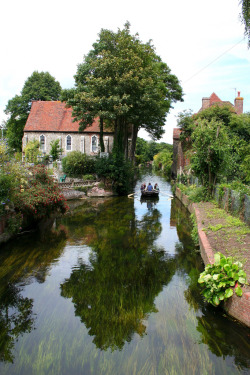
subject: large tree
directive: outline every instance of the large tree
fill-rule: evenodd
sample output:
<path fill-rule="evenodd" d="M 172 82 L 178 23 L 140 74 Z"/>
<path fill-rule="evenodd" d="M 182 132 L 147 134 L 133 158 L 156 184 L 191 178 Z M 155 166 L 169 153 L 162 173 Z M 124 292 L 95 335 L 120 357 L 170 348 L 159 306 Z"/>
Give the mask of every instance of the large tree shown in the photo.
<path fill-rule="evenodd" d="M 130 32 L 130 24 L 126 23 L 123 30 L 118 29 L 117 33 L 102 29 L 97 42 L 93 44 L 93 48 L 78 67 L 75 77 L 76 86 L 74 94 L 67 102 L 73 107 L 73 114 L 80 123 L 80 130 L 84 129 L 92 123 L 94 117 L 99 116 L 101 134 L 104 125 L 113 128 L 115 136 L 115 149 L 128 157 L 128 136 L 132 138 L 131 152 L 130 157 L 134 156 L 137 135 L 140 128 L 146 129 L 156 140 L 162 136 L 166 115 L 170 110 L 172 103 L 182 99 L 182 89 L 176 76 L 172 74 L 167 64 L 163 62 L 160 57 L 156 55 L 154 47 L 149 42 L 145 44 L 140 41 L 137 34 L 133 36 Z"/>
<path fill-rule="evenodd" d="M 242 8 L 241 15 L 240 15 L 242 23 L 244 24 L 245 30 L 245 34 L 248 40 L 248 45 L 250 48 L 250 1 L 248 0 L 240 0 L 239 3 L 241 4 Z"/>
<path fill-rule="evenodd" d="M 29 114 L 30 112 L 32 101 L 37 100 L 47 101 L 50 100 L 58 100 L 60 96 L 61 91 L 61 87 L 59 82 L 47 72 L 40 72 L 35 71 L 25 82 L 22 90 L 20 95 L 16 95 L 15 97 L 8 101 L 5 112 L 9 117 L 6 124 L 7 132 L 7 137 L 9 142 L 9 146 L 17 151 L 21 151 L 22 145 L 23 130 Z"/>

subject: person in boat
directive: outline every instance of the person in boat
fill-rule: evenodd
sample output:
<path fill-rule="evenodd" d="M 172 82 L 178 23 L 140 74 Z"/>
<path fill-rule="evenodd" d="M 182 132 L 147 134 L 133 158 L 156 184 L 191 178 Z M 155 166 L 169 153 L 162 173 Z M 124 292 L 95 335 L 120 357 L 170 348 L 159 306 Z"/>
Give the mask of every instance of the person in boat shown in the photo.
<path fill-rule="evenodd" d="M 143 183 L 141 186 L 141 191 L 144 191 L 146 187 L 145 183 L 144 185 Z"/>
<path fill-rule="evenodd" d="M 147 187 L 147 191 L 152 191 L 153 189 L 153 187 L 149 181 L 149 183 Z"/>
<path fill-rule="evenodd" d="M 154 190 L 159 191 L 159 187 L 157 183 L 154 185 Z"/>

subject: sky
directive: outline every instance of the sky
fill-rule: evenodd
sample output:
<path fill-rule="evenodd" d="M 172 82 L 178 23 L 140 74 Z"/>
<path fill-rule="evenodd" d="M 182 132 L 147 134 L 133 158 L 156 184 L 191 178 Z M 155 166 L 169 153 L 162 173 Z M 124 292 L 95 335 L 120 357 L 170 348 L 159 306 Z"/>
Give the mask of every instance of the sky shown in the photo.
<path fill-rule="evenodd" d="M 233 102 L 239 90 L 244 100 L 244 112 L 250 112 L 250 51 L 247 47 L 247 41 L 244 37 L 244 28 L 239 19 L 240 11 L 239 0 L 157 0 L 153 1 L 143 0 L 97 0 L 93 1 L 75 0 L 45 0 L 41 1 L 27 0 L 10 0 L 1 2 L 0 9 L 1 18 L 0 25 L 1 44 L 0 75 L 0 124 L 7 119 L 4 110 L 9 100 L 20 93 L 27 78 L 35 71 L 47 71 L 61 84 L 62 88 L 72 88 L 78 63 L 83 62 L 84 55 L 88 54 L 101 29 L 117 30 L 122 29 L 127 20 L 131 25 L 131 34 L 138 33 L 141 41 L 145 43 L 151 40 L 156 52 L 178 78 L 184 91 L 184 102 L 174 104 L 166 120 L 165 133 L 161 141 L 172 143 L 173 128 L 176 127 L 178 113 L 191 109 L 195 114 L 201 107 L 202 97 L 208 97 L 214 92 L 223 100 Z M 145 132 L 140 132 L 139 136 L 150 139 Z"/>

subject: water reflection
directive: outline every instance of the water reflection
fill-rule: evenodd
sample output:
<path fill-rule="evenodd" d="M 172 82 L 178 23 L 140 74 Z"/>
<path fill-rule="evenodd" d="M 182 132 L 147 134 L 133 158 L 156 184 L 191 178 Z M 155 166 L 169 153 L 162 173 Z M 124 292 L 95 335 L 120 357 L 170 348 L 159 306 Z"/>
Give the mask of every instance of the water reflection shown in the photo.
<path fill-rule="evenodd" d="M 92 250 L 90 258 L 90 264 L 80 264 L 78 268 L 73 270 L 69 278 L 61 286 L 61 293 L 63 297 L 72 298 L 76 314 L 89 330 L 89 335 L 94 336 L 93 341 L 97 348 L 104 349 L 108 348 L 121 350 L 125 342 L 130 342 L 135 332 L 142 337 L 146 331 L 145 320 L 151 312 L 157 312 L 154 302 L 155 298 L 163 288 L 171 279 L 175 271 L 175 265 L 172 259 L 165 254 L 164 250 L 154 246 L 154 241 L 161 234 L 160 213 L 156 208 L 146 213 L 140 221 L 136 220 L 133 201 L 125 198 L 106 203 L 104 207 L 100 207 L 99 213 L 93 217 L 93 211 L 89 210 L 84 219 L 88 221 L 88 229 L 93 220 L 95 224 L 92 228 L 91 236 L 86 236 L 85 232 L 87 228 L 82 228 L 82 233 Z M 73 229 L 71 224 L 71 234 Z"/>
<path fill-rule="evenodd" d="M 1 281 L 0 288 L 0 361 L 14 362 L 14 356 L 13 351 L 15 344 L 23 334 L 31 332 L 35 327 L 35 316 L 32 311 L 33 307 L 33 299 L 25 297 L 22 294 L 25 285 L 29 284 L 33 278 L 39 283 L 43 283 L 45 280 L 51 265 L 59 256 L 65 244 L 66 235 L 64 228 L 59 228 L 59 230 L 47 233 L 46 240 L 43 230 L 29 236 L 24 237 L 21 241 L 14 240 L 2 247 L 0 255 L 0 277 Z M 31 250 L 30 246 L 31 242 L 33 245 Z"/>
<path fill-rule="evenodd" d="M 161 193 L 159 201 L 153 202 L 152 207 L 147 207 L 147 202 L 141 202 L 139 194 L 132 199 L 120 198 L 83 200 L 75 203 L 74 212 L 57 221 L 56 226 L 64 225 L 56 235 L 46 231 L 45 243 L 36 235 L 14 241 L 0 251 L 0 361 L 0 374 L 59 374 L 63 375 L 74 374 L 163 374 L 167 373 L 188 375 L 193 374 L 247 374 L 249 355 L 249 330 L 226 317 L 224 312 L 204 303 L 197 281 L 198 276 L 203 267 L 202 261 L 190 238 L 190 224 L 187 213 L 178 200 L 169 201 L 170 187 L 157 177 L 147 179 L 160 183 Z"/>

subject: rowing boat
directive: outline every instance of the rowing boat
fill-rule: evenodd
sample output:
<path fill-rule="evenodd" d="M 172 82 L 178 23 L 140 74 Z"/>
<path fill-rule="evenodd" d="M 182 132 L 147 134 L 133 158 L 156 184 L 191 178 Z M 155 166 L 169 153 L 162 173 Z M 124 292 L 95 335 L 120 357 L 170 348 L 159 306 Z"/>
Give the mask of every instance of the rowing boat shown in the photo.
<path fill-rule="evenodd" d="M 159 190 L 151 190 L 153 191 L 142 190 L 141 192 L 141 196 L 146 197 L 158 197 L 159 195 Z"/>

